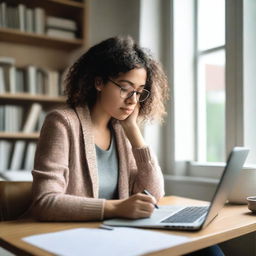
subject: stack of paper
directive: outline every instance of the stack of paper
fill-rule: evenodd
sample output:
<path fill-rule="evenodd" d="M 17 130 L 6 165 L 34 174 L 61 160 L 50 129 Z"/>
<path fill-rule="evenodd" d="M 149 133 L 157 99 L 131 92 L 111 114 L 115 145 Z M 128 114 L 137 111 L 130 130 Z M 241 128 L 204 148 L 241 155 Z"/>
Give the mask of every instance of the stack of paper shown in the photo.
<path fill-rule="evenodd" d="M 119 256 L 129 256 L 142 255 L 148 253 L 165 249 L 183 243 L 189 239 L 184 236 L 178 236 L 169 234 L 165 234 L 157 231 L 153 231 L 131 228 L 122 228 L 116 227 L 111 230 L 95 228 L 96 229 L 84 228 L 80 228 L 51 233 L 30 236 L 22 239 L 26 242 L 57 255 L 68 256 L 82 256 L 87 255 L 100 256 L 104 255 Z"/>

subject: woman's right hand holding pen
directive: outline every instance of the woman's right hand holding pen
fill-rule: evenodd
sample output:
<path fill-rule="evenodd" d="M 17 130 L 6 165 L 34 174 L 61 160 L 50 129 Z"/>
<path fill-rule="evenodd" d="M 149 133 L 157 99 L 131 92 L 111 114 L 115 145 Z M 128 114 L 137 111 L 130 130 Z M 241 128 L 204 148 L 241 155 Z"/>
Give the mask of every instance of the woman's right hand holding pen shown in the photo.
<path fill-rule="evenodd" d="M 104 208 L 104 218 L 113 218 L 118 217 L 123 218 L 136 219 L 141 218 L 150 217 L 153 212 L 155 208 L 156 203 L 156 199 L 153 196 L 144 194 L 145 193 L 137 193 L 126 199 L 112 200 L 106 200 Z"/>

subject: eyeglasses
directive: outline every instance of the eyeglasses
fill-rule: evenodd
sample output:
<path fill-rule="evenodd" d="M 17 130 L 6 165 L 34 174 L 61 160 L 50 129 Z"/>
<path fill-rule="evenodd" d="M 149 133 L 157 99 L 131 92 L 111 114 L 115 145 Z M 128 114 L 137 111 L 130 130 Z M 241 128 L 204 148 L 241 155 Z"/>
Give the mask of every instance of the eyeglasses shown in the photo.
<path fill-rule="evenodd" d="M 122 86 L 110 79 L 107 79 L 118 87 L 120 88 L 120 97 L 126 99 L 131 98 L 135 93 L 137 101 L 142 102 L 146 100 L 150 95 L 150 92 L 148 90 L 144 89 L 143 89 L 139 91 L 133 90 L 133 87 L 128 85 L 126 86 Z"/>

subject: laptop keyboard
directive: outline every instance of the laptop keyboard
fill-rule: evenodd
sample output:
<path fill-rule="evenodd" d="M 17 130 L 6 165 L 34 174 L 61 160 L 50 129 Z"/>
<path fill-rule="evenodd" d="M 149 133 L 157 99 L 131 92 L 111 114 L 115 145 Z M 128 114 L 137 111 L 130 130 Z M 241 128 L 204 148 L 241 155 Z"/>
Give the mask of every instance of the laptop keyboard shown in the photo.
<path fill-rule="evenodd" d="M 192 206 L 194 207 L 187 207 L 183 209 L 175 214 L 161 221 L 161 223 L 189 223 L 193 222 L 199 218 L 208 211 L 208 207 L 198 207 Z"/>

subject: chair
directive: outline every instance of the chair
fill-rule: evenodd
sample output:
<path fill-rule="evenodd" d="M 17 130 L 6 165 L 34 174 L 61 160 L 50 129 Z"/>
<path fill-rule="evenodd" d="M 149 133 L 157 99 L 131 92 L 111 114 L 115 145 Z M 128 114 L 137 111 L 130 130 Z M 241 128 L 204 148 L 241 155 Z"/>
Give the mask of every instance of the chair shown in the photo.
<path fill-rule="evenodd" d="M 30 181 L 0 181 L 0 221 L 11 220 L 13 220 L 19 218 L 29 207 L 31 203 L 32 199 L 32 182 Z"/>

